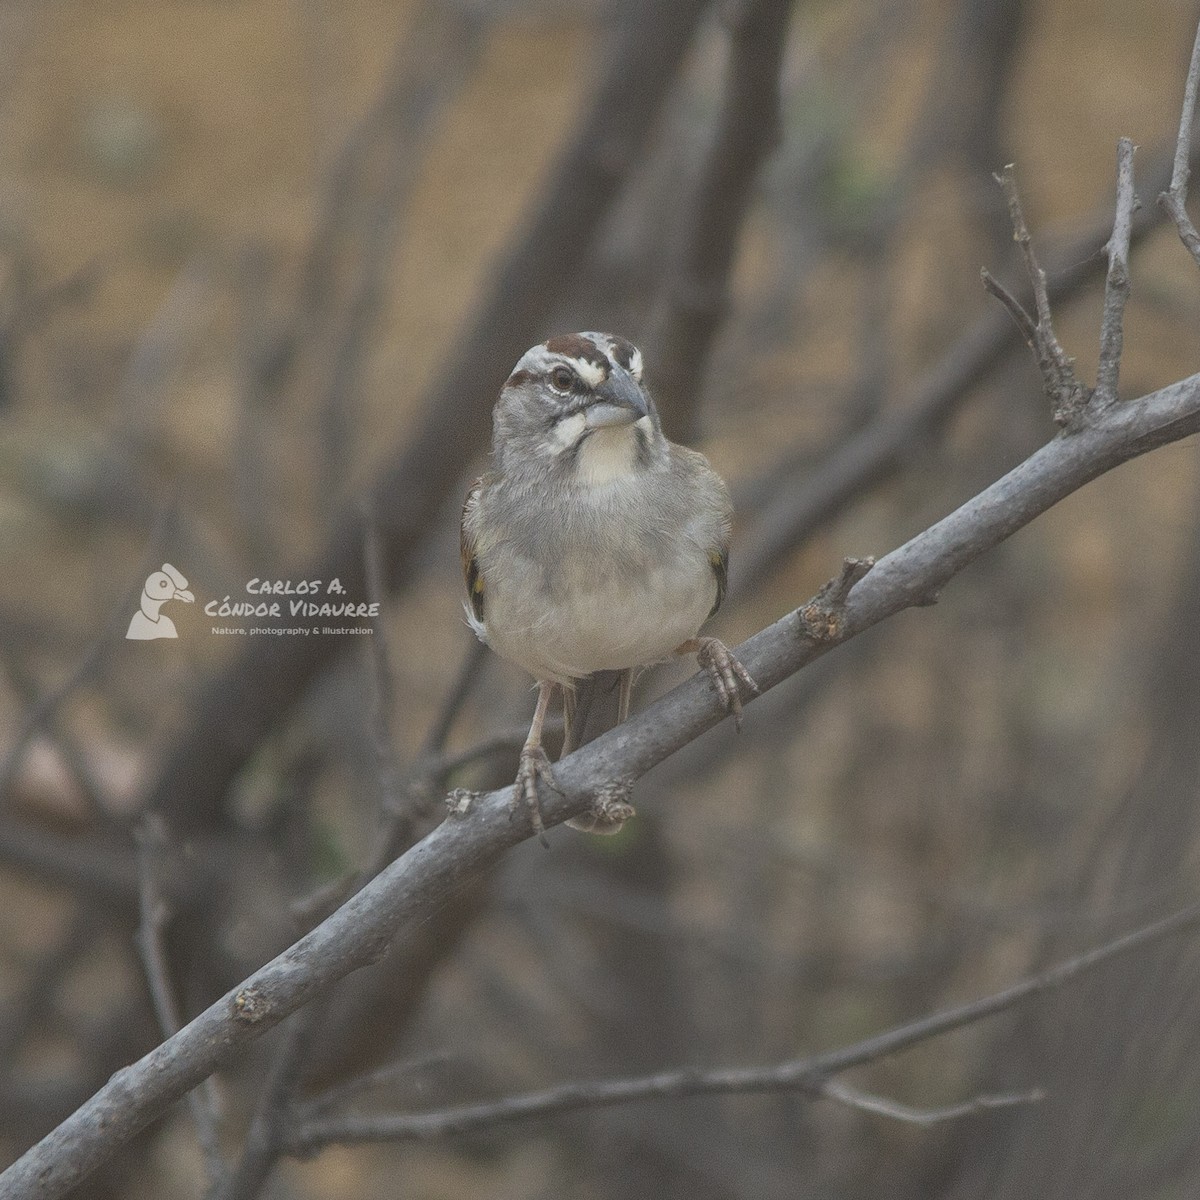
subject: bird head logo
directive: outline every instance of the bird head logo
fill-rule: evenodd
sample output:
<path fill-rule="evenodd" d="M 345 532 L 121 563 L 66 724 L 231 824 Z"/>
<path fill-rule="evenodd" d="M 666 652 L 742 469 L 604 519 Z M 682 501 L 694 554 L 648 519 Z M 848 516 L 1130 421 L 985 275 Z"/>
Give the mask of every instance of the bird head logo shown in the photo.
<path fill-rule="evenodd" d="M 179 570 L 168 563 L 164 563 L 161 569 L 150 574 L 144 586 L 138 611 L 133 615 L 126 636 L 129 640 L 150 640 L 162 638 L 178 638 L 178 633 L 173 621 L 159 610 L 170 600 L 180 600 L 186 603 L 194 603 L 194 595 L 187 588 L 188 581 Z"/>

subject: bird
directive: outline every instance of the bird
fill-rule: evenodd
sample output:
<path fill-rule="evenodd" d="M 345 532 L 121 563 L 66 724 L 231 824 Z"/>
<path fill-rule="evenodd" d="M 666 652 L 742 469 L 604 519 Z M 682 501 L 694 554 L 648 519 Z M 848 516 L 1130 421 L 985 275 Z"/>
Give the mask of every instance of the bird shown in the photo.
<path fill-rule="evenodd" d="M 159 611 L 165 602 L 176 599 L 189 603 L 195 602 L 191 591 L 187 589 L 188 581 L 171 563 L 164 563 L 161 569 L 149 575 L 144 586 L 138 611 L 133 614 L 126 635 L 126 639 L 137 640 L 153 640 L 163 638 L 177 638 L 178 634 L 172 619 Z"/>
<path fill-rule="evenodd" d="M 494 408 L 491 466 L 470 488 L 462 512 L 460 546 L 469 626 L 494 652 L 534 676 L 538 702 L 520 757 L 512 801 L 527 806 L 535 834 L 547 845 L 538 796 L 538 780 L 559 791 L 541 737 L 554 690 L 562 690 L 565 733 L 560 759 L 574 749 L 576 683 L 602 671 L 621 671 L 617 722 L 627 719 L 634 671 L 677 655 L 693 653 L 713 681 L 721 701 L 740 729 L 743 687 L 752 697 L 758 690 L 753 678 L 722 642 L 698 633 L 725 596 L 733 510 L 727 487 L 702 453 L 668 441 L 643 377 L 643 354 L 629 341 L 611 333 L 585 332 L 555 335 L 524 353 L 504 384 Z M 567 823 L 585 832 L 615 834 L 633 809 L 597 799 L 595 810 Z"/>

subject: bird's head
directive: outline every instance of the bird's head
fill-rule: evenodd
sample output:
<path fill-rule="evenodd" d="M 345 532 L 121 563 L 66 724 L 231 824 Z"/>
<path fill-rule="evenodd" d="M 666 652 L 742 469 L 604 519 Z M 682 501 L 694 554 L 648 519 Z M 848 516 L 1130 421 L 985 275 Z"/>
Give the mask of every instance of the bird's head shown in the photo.
<path fill-rule="evenodd" d="M 547 471 L 584 484 L 600 484 L 653 463 L 664 444 L 655 407 L 642 381 L 642 357 L 640 351 L 625 339 L 606 333 L 585 332 L 554 337 L 524 353 L 503 388 L 495 408 L 493 450 L 498 465 L 505 471 Z"/>
<path fill-rule="evenodd" d="M 147 578 L 143 594 L 150 599 L 162 602 L 173 598 L 189 603 L 194 602 L 194 596 L 187 588 L 187 581 L 179 571 L 168 563 L 161 570 L 154 572 Z"/>

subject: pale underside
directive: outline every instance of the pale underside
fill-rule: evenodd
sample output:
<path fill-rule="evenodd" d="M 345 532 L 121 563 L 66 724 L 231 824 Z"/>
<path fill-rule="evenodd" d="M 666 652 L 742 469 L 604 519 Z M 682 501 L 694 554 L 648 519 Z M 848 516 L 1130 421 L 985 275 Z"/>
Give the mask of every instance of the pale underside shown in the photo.
<path fill-rule="evenodd" d="M 660 661 L 697 632 L 713 608 L 718 589 L 711 556 L 721 537 L 722 509 L 695 503 L 675 490 L 651 492 L 633 469 L 634 445 L 631 426 L 593 433 L 580 448 L 577 479 L 586 486 L 557 521 L 543 524 L 526 552 L 519 537 L 503 545 L 481 546 L 481 569 L 487 585 L 483 622 L 471 620 L 474 629 L 496 652 L 542 680 L 563 683 L 603 670 L 620 670 Z M 558 524 L 571 527 L 570 536 L 551 538 Z M 564 441 L 575 431 L 570 427 L 561 431 Z"/>

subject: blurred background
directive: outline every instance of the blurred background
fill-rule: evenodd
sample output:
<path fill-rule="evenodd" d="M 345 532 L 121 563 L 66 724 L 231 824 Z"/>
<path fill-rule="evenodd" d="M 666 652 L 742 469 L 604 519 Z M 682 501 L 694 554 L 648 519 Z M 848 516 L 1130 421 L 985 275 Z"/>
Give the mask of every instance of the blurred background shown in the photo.
<path fill-rule="evenodd" d="M 978 282 L 981 267 L 1021 285 L 995 170 L 1014 161 L 1031 225 L 1056 289 L 1058 333 L 1093 380 L 1118 136 L 1134 138 L 1141 200 L 1120 390 L 1129 399 L 1193 373 L 1200 363 L 1200 278 L 1158 211 L 1198 15 L 1191 0 L 817 0 L 656 6 L 647 0 L 63 0 L 0 5 L 0 1157 L 7 1163 L 162 1036 L 135 930 L 153 927 L 177 1021 L 198 1011 L 306 930 L 359 880 L 438 821 L 445 791 L 509 781 L 533 702 L 527 678 L 474 647 L 463 619 L 456 530 L 462 495 L 485 461 L 493 396 L 524 348 L 557 331 L 612 328 L 642 345 L 669 435 L 703 448 L 731 484 L 739 512 L 727 603 L 710 630 L 732 645 L 807 599 L 847 555 L 885 554 L 1007 470 L 1055 433 L 1029 354 Z M 638 784 L 638 818 L 613 840 L 552 831 L 552 851 L 526 843 L 324 1002 L 304 1033 L 296 1096 L 350 1086 L 337 1111 L 414 1111 L 661 1067 L 760 1064 L 837 1046 L 990 990 L 1196 898 L 1200 769 L 1200 557 L 1195 446 L 1183 442 L 1103 477 L 969 570 L 939 600 L 853 640 L 749 708 L 740 738 L 727 721 Z M 1046 1101 L 923 1129 L 787 1094 L 647 1102 L 418 1144 L 331 1147 L 305 1161 L 285 1157 L 261 1193 L 284 1197 L 583 1198 L 1184 1196 L 1200 1184 L 1196 946 L 1176 938 L 1027 1006 L 856 1072 L 854 1084 L 921 1107 L 1040 1086 Z M 192 1110 L 178 1105 L 77 1193 L 97 1197 L 205 1196 L 214 1160 L 234 1163 L 285 1031 L 275 1031 L 203 1095 L 217 1114 L 206 1163 Z M 247 640 L 213 635 L 205 603 L 244 596 L 245 580 L 343 576 L 364 598 L 364 507 L 390 593 L 374 637 Z M 146 575 L 168 561 L 185 574 L 198 603 L 171 605 L 178 640 L 125 641 Z M 636 705 L 687 675 L 681 666 L 642 679 Z"/>

